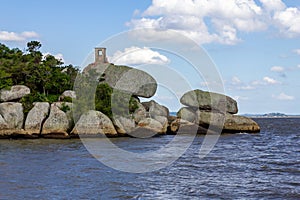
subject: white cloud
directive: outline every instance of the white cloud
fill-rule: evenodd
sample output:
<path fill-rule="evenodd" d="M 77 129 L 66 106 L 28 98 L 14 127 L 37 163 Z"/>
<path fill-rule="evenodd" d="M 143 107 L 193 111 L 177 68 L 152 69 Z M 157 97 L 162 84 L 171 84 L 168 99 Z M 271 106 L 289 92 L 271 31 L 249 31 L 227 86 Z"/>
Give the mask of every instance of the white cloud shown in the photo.
<path fill-rule="evenodd" d="M 170 34 L 169 30 L 177 31 L 182 34 L 194 40 L 200 44 L 216 42 L 224 44 L 233 45 L 243 40 L 238 37 L 240 32 L 246 32 L 263 31 L 273 27 L 277 28 L 281 34 L 287 37 L 295 37 L 300 36 L 300 12 L 298 8 L 288 7 L 280 0 L 260 0 L 260 4 L 256 3 L 255 0 L 226 0 L 226 2 L 222 0 L 159 0 L 152 0 L 152 4 L 141 14 L 142 17 L 133 19 L 126 24 L 133 28 L 150 28 L 153 30 L 143 31 L 137 36 L 147 39 L 155 40 L 165 38 L 170 38 Z"/>
<path fill-rule="evenodd" d="M 273 66 L 270 70 L 273 72 L 284 72 L 285 70 L 285 68 L 280 66 Z"/>
<path fill-rule="evenodd" d="M 299 55 L 300 55 L 300 49 L 297 49 L 293 50 L 293 52 Z"/>
<path fill-rule="evenodd" d="M 233 85 L 237 85 L 242 83 L 242 81 L 237 77 L 236 76 L 232 77 L 232 81 L 231 79 Z"/>
<path fill-rule="evenodd" d="M 275 85 L 273 84 L 277 84 L 281 83 L 272 78 L 266 76 L 266 77 L 263 78 L 263 81 L 268 84 Z"/>
<path fill-rule="evenodd" d="M 267 12 L 268 11 L 271 12 L 271 11 L 275 11 L 284 10 L 286 7 L 284 3 L 280 0 L 260 0 L 260 1 L 263 5 L 263 6 Z"/>
<path fill-rule="evenodd" d="M 33 31 L 27 31 L 20 33 L 4 31 L 0 31 L 0 41 L 22 41 L 32 38 L 36 38 L 40 36 L 35 32 Z"/>
<path fill-rule="evenodd" d="M 261 80 L 256 80 L 251 82 L 251 86 L 255 87 L 256 86 L 260 86 L 273 85 L 280 84 L 282 83 L 274 79 L 267 76 L 266 76 Z"/>
<path fill-rule="evenodd" d="M 294 100 L 295 98 L 296 97 L 292 96 L 286 94 L 282 92 L 283 93 L 281 93 L 278 95 L 272 95 L 273 98 L 280 100 Z"/>
<path fill-rule="evenodd" d="M 53 55 L 56 59 L 61 61 L 61 62 L 65 63 L 65 61 L 63 55 L 64 54 L 59 53 L 54 55 L 48 52 L 47 53 L 43 53 L 43 59 L 44 59 L 49 55 Z"/>
<path fill-rule="evenodd" d="M 294 7 L 289 7 L 291 8 L 286 8 L 285 10 L 276 12 L 275 13 L 273 17 L 274 22 L 279 29 L 281 33 L 282 34 L 288 37 L 296 37 L 300 36 L 300 25 L 299 27 L 300 21 L 300 11 L 299 9 Z"/>
<path fill-rule="evenodd" d="M 243 82 L 243 81 L 240 80 L 237 76 L 233 76 L 230 83 L 233 88 L 239 90 L 251 90 L 255 89 L 255 87 Z"/>
<path fill-rule="evenodd" d="M 118 51 L 111 57 L 109 57 L 109 61 L 115 64 L 117 64 L 122 65 L 120 64 L 129 65 L 152 64 L 168 64 L 170 61 L 167 57 L 163 55 L 156 51 L 151 50 L 150 48 L 144 47 L 143 48 L 132 46 L 134 47 L 125 48 L 123 52 L 122 51 Z"/>

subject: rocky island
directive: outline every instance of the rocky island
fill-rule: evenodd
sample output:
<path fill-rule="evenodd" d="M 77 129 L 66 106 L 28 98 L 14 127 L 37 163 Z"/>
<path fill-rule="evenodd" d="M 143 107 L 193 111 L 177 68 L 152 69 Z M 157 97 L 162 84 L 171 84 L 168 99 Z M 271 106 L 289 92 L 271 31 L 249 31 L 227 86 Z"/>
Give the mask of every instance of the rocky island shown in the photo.
<path fill-rule="evenodd" d="M 74 89 L 70 88 L 49 101 L 49 96 L 42 102 L 43 98 L 28 98 L 34 92 L 34 96 L 41 95 L 36 88 L 32 89 L 29 84 L 19 85 L 11 85 L 8 87 L 3 87 L 0 91 L 0 138 L 77 138 L 80 136 L 95 136 L 122 137 L 126 136 L 146 138 L 156 135 L 175 134 L 179 131 L 189 133 L 190 130 L 196 130 L 198 134 L 215 134 L 209 127 L 215 127 L 221 129 L 223 133 L 238 133 L 243 132 L 252 133 L 256 133 L 260 131 L 260 127 L 256 122 L 249 118 L 237 115 L 238 109 L 237 102 L 226 95 L 203 91 L 198 89 L 192 91 L 188 91 L 181 97 L 180 101 L 184 106 L 177 112 L 177 116 L 170 116 L 168 108 L 152 100 L 147 102 L 140 102 L 139 97 L 151 98 L 155 93 L 157 88 L 157 84 L 154 78 L 146 72 L 126 66 L 118 66 L 107 62 L 104 48 L 95 48 L 95 62 L 91 64 L 82 72 L 82 76 L 86 74 L 95 73 L 99 75 L 96 78 L 97 82 L 94 96 L 88 96 L 82 91 Z M 73 110 L 84 107 L 80 103 L 93 100 L 95 103 L 94 109 L 86 108 L 78 113 Z M 117 100 L 117 104 L 113 105 L 112 97 L 117 94 L 121 95 Z M 62 74 L 67 73 L 66 68 L 60 70 Z M 40 91 L 45 93 L 45 89 L 42 84 Z M 38 51 L 32 50 L 32 56 L 37 53 Z M 126 94 L 128 98 L 121 96 Z"/>

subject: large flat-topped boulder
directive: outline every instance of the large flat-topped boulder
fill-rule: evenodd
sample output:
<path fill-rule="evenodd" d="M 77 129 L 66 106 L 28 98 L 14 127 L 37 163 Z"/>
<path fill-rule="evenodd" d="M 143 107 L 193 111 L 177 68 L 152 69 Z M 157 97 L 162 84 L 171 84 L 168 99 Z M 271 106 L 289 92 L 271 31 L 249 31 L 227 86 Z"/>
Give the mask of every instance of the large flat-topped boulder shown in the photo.
<path fill-rule="evenodd" d="M 258 124 L 253 120 L 250 118 L 242 116 L 227 114 L 226 117 L 225 123 L 223 128 L 223 132 L 227 133 L 244 132 L 251 133 L 255 133 L 260 132 L 260 128 Z"/>
<path fill-rule="evenodd" d="M 120 66 L 112 64 L 106 63 L 93 63 L 88 66 L 84 69 L 84 73 L 91 73 L 89 72 L 96 73 L 101 82 L 109 84 L 112 88 L 120 90 L 135 96 L 143 97 L 147 98 L 152 97 L 155 93 L 157 89 L 157 83 L 155 79 L 150 75 L 144 71 L 133 68 L 126 66 Z"/>
<path fill-rule="evenodd" d="M 30 90 L 27 86 L 21 85 L 14 85 L 16 86 L 12 86 L 9 90 L 5 89 L 0 90 L 0 101 L 1 101 L 5 102 L 19 99 L 28 94 L 30 94 Z"/>
<path fill-rule="evenodd" d="M 223 112 L 227 112 L 232 114 L 236 114 L 238 111 L 237 103 L 235 100 L 228 96 L 216 93 L 204 91 L 198 89 L 196 90 L 190 91 L 186 93 L 181 97 L 180 102 L 184 105 L 188 106 L 189 107 L 199 108 L 201 110 L 217 110 Z"/>
<path fill-rule="evenodd" d="M 198 122 L 197 124 L 202 127 L 207 128 L 210 126 L 213 127 L 217 127 L 222 128 L 222 132 L 227 133 L 236 133 L 243 132 L 252 133 L 256 133 L 260 131 L 260 127 L 259 126 L 255 121 L 250 118 L 244 117 L 245 116 L 234 115 L 227 113 L 226 114 L 220 113 L 201 111 L 197 111 L 196 114 Z"/>

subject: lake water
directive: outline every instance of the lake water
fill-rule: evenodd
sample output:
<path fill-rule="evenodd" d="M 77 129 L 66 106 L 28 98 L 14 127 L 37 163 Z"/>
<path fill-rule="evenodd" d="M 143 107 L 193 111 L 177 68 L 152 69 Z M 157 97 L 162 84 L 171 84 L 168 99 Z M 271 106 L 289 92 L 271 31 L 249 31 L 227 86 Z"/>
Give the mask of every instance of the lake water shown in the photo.
<path fill-rule="evenodd" d="M 121 172 L 105 166 L 91 155 L 79 139 L 65 140 L 48 140 L 44 139 L 30 140 L 0 140 L 0 199 L 144 199 L 300 199 L 300 119 L 284 118 L 286 119 L 254 119 L 261 125 L 261 134 L 251 134 L 223 135 L 219 138 L 218 142 L 209 155 L 202 159 L 198 158 L 199 148 L 205 136 L 197 136 L 193 143 L 183 156 L 167 167 L 156 171 L 140 174 Z M 167 143 L 175 136 L 163 136 L 146 139 L 120 138 L 111 139 L 114 143 L 120 147 L 130 151 L 149 151 L 158 149 L 162 145 Z"/>

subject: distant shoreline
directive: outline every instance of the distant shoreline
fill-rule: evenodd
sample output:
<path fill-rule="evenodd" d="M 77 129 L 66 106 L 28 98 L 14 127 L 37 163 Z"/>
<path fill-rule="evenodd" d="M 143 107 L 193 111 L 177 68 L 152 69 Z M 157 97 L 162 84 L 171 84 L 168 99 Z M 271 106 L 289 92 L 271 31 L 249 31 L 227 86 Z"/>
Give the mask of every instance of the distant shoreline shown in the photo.
<path fill-rule="evenodd" d="M 294 115 L 280 116 L 264 116 L 252 115 L 254 116 L 248 115 L 241 115 L 244 116 L 252 118 L 300 118 L 300 115 Z"/>

